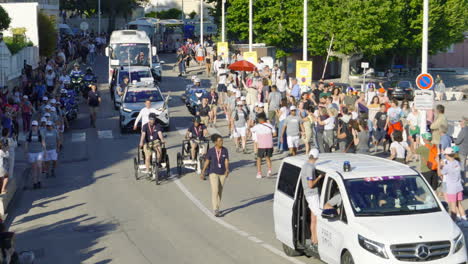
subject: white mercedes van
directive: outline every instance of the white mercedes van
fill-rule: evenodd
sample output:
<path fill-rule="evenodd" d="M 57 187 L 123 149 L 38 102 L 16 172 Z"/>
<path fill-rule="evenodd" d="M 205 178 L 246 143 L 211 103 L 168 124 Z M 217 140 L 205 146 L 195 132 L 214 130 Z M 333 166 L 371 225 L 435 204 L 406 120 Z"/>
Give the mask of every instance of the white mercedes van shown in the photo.
<path fill-rule="evenodd" d="M 284 252 L 289 256 L 298 256 L 303 254 L 319 258 L 326 263 L 339 264 L 422 263 L 434 263 L 455 264 L 466 263 L 467 257 L 463 233 L 452 220 L 444 207 L 423 177 L 409 166 L 389 160 L 361 154 L 330 153 L 320 155 L 316 165 L 316 173 L 325 175 L 319 185 L 321 210 L 332 197 L 341 196 L 341 202 L 333 209 L 323 210 L 321 215 L 317 217 L 318 253 L 306 246 L 306 240 L 310 238 L 310 214 L 299 175 L 303 164 L 307 161 L 306 156 L 297 156 L 285 158 L 280 168 L 275 191 L 273 209 L 276 238 L 283 243 Z M 351 169 L 345 171 L 343 165 L 349 161 Z"/>

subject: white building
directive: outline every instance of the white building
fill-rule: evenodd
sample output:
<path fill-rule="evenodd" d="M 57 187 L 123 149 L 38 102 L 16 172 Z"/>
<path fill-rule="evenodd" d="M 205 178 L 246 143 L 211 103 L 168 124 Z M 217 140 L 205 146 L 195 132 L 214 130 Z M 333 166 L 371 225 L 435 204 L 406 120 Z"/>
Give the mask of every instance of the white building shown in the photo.
<path fill-rule="evenodd" d="M 34 3 L 0 3 L 0 6 L 2 6 L 8 14 L 11 20 L 9 27 L 12 28 L 25 28 L 26 30 L 25 34 L 28 39 L 31 40 L 34 46 L 39 46 L 39 38 L 37 21 L 38 7 L 38 2 Z M 3 32 L 4 36 L 10 36 L 12 35 L 11 31 L 8 29 Z"/>
<path fill-rule="evenodd" d="M 0 3 L 37 3 L 40 11 L 41 11 L 50 16 L 54 16 L 55 17 L 57 22 L 58 22 L 60 10 L 59 9 L 59 4 L 60 0 L 0 0 Z"/>

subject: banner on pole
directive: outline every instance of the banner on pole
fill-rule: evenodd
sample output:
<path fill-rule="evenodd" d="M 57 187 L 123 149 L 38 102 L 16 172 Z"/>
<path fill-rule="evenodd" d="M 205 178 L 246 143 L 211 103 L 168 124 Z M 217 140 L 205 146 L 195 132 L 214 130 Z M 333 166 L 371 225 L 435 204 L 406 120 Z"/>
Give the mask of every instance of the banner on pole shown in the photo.
<path fill-rule="evenodd" d="M 222 60 L 228 60 L 229 58 L 229 54 L 228 43 L 226 42 L 218 42 L 217 44 L 218 56 L 220 56 L 224 59 Z"/>
<path fill-rule="evenodd" d="M 248 61 L 253 64 L 256 65 L 257 65 L 258 61 L 257 57 L 257 53 L 256 51 L 253 51 L 249 52 L 244 52 L 243 55 L 244 60 Z"/>
<path fill-rule="evenodd" d="M 312 83 L 312 61 L 298 61 L 300 60 L 296 61 L 296 77 L 300 86 L 306 86 L 310 87 Z"/>

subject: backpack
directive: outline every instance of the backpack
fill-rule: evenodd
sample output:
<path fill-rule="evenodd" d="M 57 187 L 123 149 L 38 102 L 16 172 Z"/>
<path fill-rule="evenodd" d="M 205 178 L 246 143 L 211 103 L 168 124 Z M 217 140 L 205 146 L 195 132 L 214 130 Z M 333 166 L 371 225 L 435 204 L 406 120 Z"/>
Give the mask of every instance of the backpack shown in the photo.
<path fill-rule="evenodd" d="M 429 154 L 427 162 L 426 160 L 426 165 L 429 169 L 433 170 L 437 170 L 438 166 L 436 160 L 436 159 L 438 155 L 438 149 L 436 145 L 434 144 L 430 145 L 428 144 L 424 145 L 429 149 Z"/>
<path fill-rule="evenodd" d="M 248 114 L 243 108 L 242 111 L 244 115 L 245 120 L 247 121 L 248 119 Z M 236 120 L 234 121 L 238 121 L 239 119 L 238 110 L 236 110 L 234 119 Z"/>
<path fill-rule="evenodd" d="M 31 143 L 32 141 L 32 131 L 30 131 L 28 137 L 27 142 Z M 42 136 L 40 132 L 38 130 L 38 142 L 42 142 Z"/>

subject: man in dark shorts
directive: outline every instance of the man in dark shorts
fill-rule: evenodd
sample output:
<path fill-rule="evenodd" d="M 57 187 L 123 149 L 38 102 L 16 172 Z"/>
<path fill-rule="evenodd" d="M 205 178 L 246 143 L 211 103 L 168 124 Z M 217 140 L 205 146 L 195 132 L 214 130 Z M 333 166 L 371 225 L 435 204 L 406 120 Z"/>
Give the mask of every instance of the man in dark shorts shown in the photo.
<path fill-rule="evenodd" d="M 267 119 L 265 113 L 261 113 L 257 115 L 258 124 L 251 128 L 251 132 L 255 133 L 258 147 L 257 154 L 257 174 L 256 178 L 259 179 L 263 178 L 262 173 L 261 167 L 262 159 L 265 157 L 268 168 L 267 177 L 271 177 L 272 169 L 271 159 L 273 152 L 273 139 L 276 135 L 276 130 L 271 124 L 266 122 Z"/>
<path fill-rule="evenodd" d="M 196 115 L 200 117 L 202 125 L 203 123 L 206 127 L 209 123 L 209 122 L 211 114 L 211 110 L 209 105 L 208 104 L 208 99 L 207 97 L 203 97 L 202 100 L 202 104 L 198 107 Z"/>
<path fill-rule="evenodd" d="M 377 152 L 378 146 L 382 141 L 383 143 L 383 147 L 385 151 L 386 134 L 387 135 L 386 131 L 387 129 L 387 118 L 388 116 L 386 112 L 386 105 L 381 103 L 379 112 L 375 115 L 374 122 L 374 127 L 376 128 L 374 138 L 374 144 L 375 148 L 374 151 Z"/>
<path fill-rule="evenodd" d="M 100 94 L 97 90 L 97 86 L 95 84 L 91 84 L 91 89 L 88 93 L 88 102 L 90 113 L 90 120 L 91 126 L 95 128 L 96 126 L 96 118 L 100 103 L 101 103 L 101 98 Z"/>
<path fill-rule="evenodd" d="M 151 160 L 152 150 L 156 151 L 157 156 L 157 160 L 160 161 L 161 159 L 161 143 L 164 144 L 164 138 L 162 133 L 162 129 L 160 125 L 155 122 L 157 117 L 155 113 L 149 113 L 149 119 L 148 123 L 143 126 L 142 129 L 139 148 L 143 148 L 145 155 L 145 159 L 146 173 L 149 173 L 149 165 Z"/>

